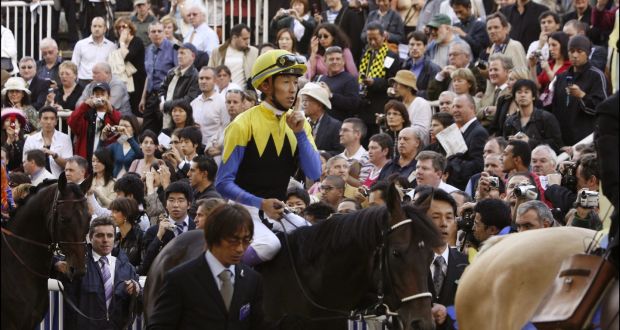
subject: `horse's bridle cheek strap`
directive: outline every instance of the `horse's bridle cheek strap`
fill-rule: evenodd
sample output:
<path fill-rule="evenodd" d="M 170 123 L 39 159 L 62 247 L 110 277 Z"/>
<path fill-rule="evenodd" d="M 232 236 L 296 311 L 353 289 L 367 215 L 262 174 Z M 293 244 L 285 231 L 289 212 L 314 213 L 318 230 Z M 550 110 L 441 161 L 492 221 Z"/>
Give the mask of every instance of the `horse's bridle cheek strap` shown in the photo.
<path fill-rule="evenodd" d="M 406 297 L 401 299 L 401 303 L 405 303 L 406 302 L 415 300 L 423 298 L 432 298 L 432 294 L 429 292 L 425 292 L 421 293 Z"/>
<path fill-rule="evenodd" d="M 87 243 L 84 239 L 84 241 L 71 242 L 67 241 L 56 241 L 56 223 L 58 220 L 58 205 L 65 203 L 73 203 L 82 202 L 86 200 L 86 196 L 78 199 L 59 199 L 60 191 L 56 189 L 55 197 L 54 197 L 52 213 L 50 217 L 48 217 L 48 228 L 50 232 L 50 236 L 51 240 L 50 249 L 55 253 L 62 253 L 60 245 L 65 244 L 75 244 L 86 245 Z"/>

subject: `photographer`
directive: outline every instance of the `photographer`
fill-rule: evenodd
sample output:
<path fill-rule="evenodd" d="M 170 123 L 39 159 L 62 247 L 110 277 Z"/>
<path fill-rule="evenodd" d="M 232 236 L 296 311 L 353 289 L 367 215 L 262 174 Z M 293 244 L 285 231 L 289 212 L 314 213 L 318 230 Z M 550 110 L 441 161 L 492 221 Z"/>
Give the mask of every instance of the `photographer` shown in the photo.
<path fill-rule="evenodd" d="M 91 161 L 93 152 L 99 147 L 101 134 L 106 125 L 114 126 L 118 125 L 122 114 L 110 104 L 110 86 L 105 82 L 95 84 L 92 89 L 92 94 L 72 112 L 67 121 L 73 134 L 75 134 L 75 143 L 74 148 L 75 154 L 83 157 L 89 161 L 89 169 L 93 168 L 92 167 Z M 108 144 L 113 141 L 103 141 Z"/>
<path fill-rule="evenodd" d="M 599 170 L 597 158 L 596 154 L 585 154 L 575 165 L 575 171 L 564 171 L 564 177 L 560 180 L 559 175 L 549 175 L 549 185 L 545 193 L 545 197 L 552 203 L 554 208 L 559 208 L 562 215 L 568 214 L 568 220 L 566 224 L 594 229 L 600 227 L 600 220 L 596 214 L 598 207 L 598 196 L 592 193 L 598 193 L 599 183 Z M 576 192 L 565 186 L 570 186 L 571 182 L 576 182 Z M 573 211 L 575 214 L 575 220 L 572 216 Z M 573 176 L 568 172 L 575 173 Z M 575 207 L 575 211 L 570 210 Z"/>

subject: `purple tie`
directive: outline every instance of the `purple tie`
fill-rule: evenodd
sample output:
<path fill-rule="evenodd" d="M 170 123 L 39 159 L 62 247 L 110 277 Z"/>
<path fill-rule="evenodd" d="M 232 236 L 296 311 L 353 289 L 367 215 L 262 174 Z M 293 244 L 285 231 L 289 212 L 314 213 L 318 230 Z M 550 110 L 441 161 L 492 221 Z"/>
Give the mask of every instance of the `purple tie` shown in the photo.
<path fill-rule="evenodd" d="M 102 256 L 99 260 L 104 287 L 106 303 L 106 306 L 109 306 L 113 291 L 113 285 L 109 266 L 107 257 Z"/>

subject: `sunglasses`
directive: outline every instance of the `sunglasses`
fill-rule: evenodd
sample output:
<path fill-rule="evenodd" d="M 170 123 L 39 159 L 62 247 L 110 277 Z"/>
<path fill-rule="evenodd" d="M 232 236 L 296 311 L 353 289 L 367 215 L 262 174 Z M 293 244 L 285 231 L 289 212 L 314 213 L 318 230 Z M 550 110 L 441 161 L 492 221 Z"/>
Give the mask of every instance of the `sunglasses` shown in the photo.
<path fill-rule="evenodd" d="M 320 39 L 326 39 L 331 37 L 331 35 L 325 34 L 319 34 L 316 36 Z"/>
<path fill-rule="evenodd" d="M 117 30 L 119 30 L 128 28 L 128 25 L 119 25 L 117 28 Z"/>
<path fill-rule="evenodd" d="M 20 66 L 20 69 L 32 69 L 35 67 L 33 66 Z"/>

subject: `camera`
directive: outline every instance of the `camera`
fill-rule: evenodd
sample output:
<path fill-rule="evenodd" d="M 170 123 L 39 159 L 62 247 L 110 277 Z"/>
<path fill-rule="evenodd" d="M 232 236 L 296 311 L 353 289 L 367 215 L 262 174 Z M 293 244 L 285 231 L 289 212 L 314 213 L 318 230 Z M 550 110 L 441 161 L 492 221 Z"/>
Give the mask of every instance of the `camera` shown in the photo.
<path fill-rule="evenodd" d="M 95 98 L 93 101 L 94 106 L 98 107 L 103 105 L 104 104 L 104 100 L 101 98 Z"/>
<path fill-rule="evenodd" d="M 577 167 L 575 163 L 566 163 L 564 166 L 563 170 L 561 173 L 562 176 L 561 181 L 561 186 L 573 192 L 577 192 L 577 186 L 576 169 Z"/>
<path fill-rule="evenodd" d="M 490 187 L 495 189 L 499 189 L 499 178 L 497 177 L 491 176 L 489 177 L 488 178 Z"/>
<path fill-rule="evenodd" d="M 119 129 L 115 126 L 112 126 L 110 129 L 110 130 L 112 133 L 116 133 L 118 130 Z"/>
<path fill-rule="evenodd" d="M 368 197 L 369 195 L 369 189 L 367 187 L 363 186 L 361 186 L 358 190 L 364 197 Z"/>
<path fill-rule="evenodd" d="M 462 216 L 458 219 L 457 220 L 457 229 L 466 232 L 472 232 L 473 230 L 475 214 L 473 209 L 469 208 L 471 209 L 467 209 L 463 210 Z"/>
<path fill-rule="evenodd" d="M 577 206 L 584 208 L 591 208 L 598 207 L 599 199 L 599 193 L 597 192 L 584 189 L 580 193 L 577 198 L 577 203 L 576 201 Z"/>
<path fill-rule="evenodd" d="M 48 89 L 48 93 L 52 93 L 55 92 L 55 89 L 51 87 L 49 88 Z"/>
<path fill-rule="evenodd" d="M 542 53 L 540 50 L 535 50 L 537 51 L 533 51 L 532 55 L 535 56 L 535 57 L 539 62 L 544 60 Z"/>
<path fill-rule="evenodd" d="M 538 195 L 537 188 L 534 186 L 526 183 L 518 186 L 514 188 L 513 192 L 516 197 L 519 198 L 525 198 L 529 200 L 533 200 L 537 199 Z"/>

